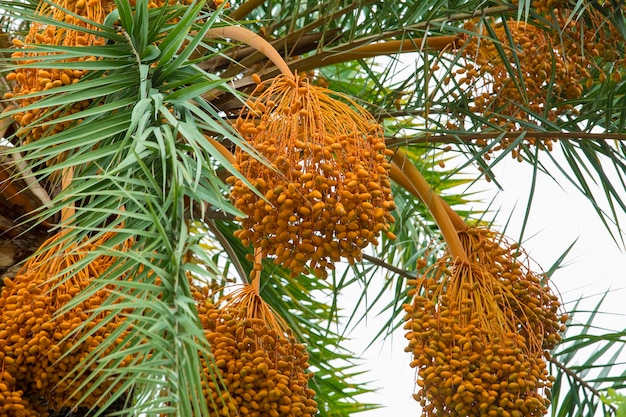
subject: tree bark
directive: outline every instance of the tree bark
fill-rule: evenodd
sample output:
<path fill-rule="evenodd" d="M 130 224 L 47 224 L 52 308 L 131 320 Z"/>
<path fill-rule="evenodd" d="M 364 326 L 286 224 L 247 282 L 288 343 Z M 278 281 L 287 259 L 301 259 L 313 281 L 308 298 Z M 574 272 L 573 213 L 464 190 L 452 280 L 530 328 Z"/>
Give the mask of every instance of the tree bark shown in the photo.
<path fill-rule="evenodd" d="M 51 225 L 48 221 L 37 221 L 37 213 L 51 202 L 47 193 L 39 184 L 32 173 L 21 159 L 19 153 L 13 152 L 7 147 L 0 147 L 0 277 L 13 277 L 18 270 L 22 261 L 35 252 L 47 237 L 47 230 Z"/>

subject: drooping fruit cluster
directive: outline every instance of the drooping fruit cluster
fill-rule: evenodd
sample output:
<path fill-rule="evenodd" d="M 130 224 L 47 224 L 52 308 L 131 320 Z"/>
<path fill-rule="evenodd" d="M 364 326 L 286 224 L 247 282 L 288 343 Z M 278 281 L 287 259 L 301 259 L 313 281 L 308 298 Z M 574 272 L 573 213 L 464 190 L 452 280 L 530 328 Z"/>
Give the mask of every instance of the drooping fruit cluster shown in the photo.
<path fill-rule="evenodd" d="M 547 278 L 534 273 L 519 259 L 523 254 L 515 244 L 510 244 L 500 235 L 485 228 L 469 228 L 458 234 L 468 256 L 468 262 L 446 256 L 422 271 L 421 277 L 410 283 L 413 302 L 404 306 L 408 344 L 406 350 L 413 353 L 412 367 L 417 368 L 419 391 L 413 396 L 423 406 L 423 416 L 540 416 L 546 413 L 549 403 L 547 393 L 553 380 L 548 374 L 544 357 L 545 351 L 553 348 L 560 339 L 558 332 L 564 330 L 561 323 L 567 316 L 558 317 L 559 302 L 547 285 Z"/>
<path fill-rule="evenodd" d="M 204 365 L 204 376 L 203 389 L 212 417 L 238 415 L 244 417 L 312 417 L 317 413 L 317 402 L 313 399 L 315 392 L 307 386 L 312 374 L 305 372 L 308 367 L 308 356 L 305 346 L 298 343 L 282 321 L 273 314 L 251 286 L 245 286 L 215 305 L 208 298 L 199 304 L 198 311 L 215 361 Z M 217 375 L 212 380 L 209 375 Z"/>
<path fill-rule="evenodd" d="M 81 46 L 102 45 L 106 40 L 86 31 L 33 22 L 24 42 L 16 39 L 12 43 L 20 49 L 11 54 L 19 68 L 7 75 L 7 81 L 15 81 L 13 92 L 5 94 L 5 98 L 14 98 L 21 107 L 26 107 L 42 99 L 42 96 L 21 97 L 28 95 L 75 83 L 84 76 L 85 71 L 54 68 L 47 68 L 44 61 L 38 61 L 40 57 L 50 56 L 49 52 L 29 51 L 42 45 Z M 89 21 L 101 23 L 114 6 L 113 0 L 62 0 L 54 2 L 61 7 L 53 7 L 48 3 L 41 2 L 37 13 L 60 22 L 65 22 L 89 30 L 95 29 Z M 63 110 L 43 108 L 39 108 L 17 113 L 12 117 L 23 127 L 18 133 L 26 143 L 61 131 L 74 121 L 59 122 L 51 125 L 25 128 L 35 121 L 48 121 L 81 111 L 90 105 L 89 99 L 73 103 L 71 108 Z M 71 61 L 95 61 L 96 56 L 71 58 Z M 41 62 L 41 67 L 21 66 L 26 63 L 30 65 Z M 68 10 L 82 18 L 69 14 L 64 10 Z"/>
<path fill-rule="evenodd" d="M 85 76 L 87 70 L 51 68 L 45 64 L 54 53 L 33 51 L 42 45 L 69 46 L 97 46 L 105 44 L 106 40 L 92 32 L 98 29 L 93 24 L 102 24 L 105 18 L 115 7 L 114 0 L 54 0 L 50 2 L 41 2 L 37 13 L 56 21 L 76 26 L 72 28 L 34 22 L 30 26 L 30 31 L 23 41 L 17 39 L 13 40 L 14 47 L 20 48 L 11 54 L 17 65 L 15 71 L 8 74 L 6 80 L 14 83 L 13 91 L 4 95 L 4 99 L 14 99 L 20 107 L 26 107 L 42 99 L 44 95 L 31 95 L 75 83 Z M 41 122 L 52 122 L 59 118 L 80 112 L 91 105 L 91 100 L 81 100 L 61 109 L 39 107 L 14 114 L 13 119 L 22 127 L 17 133 L 25 143 L 50 135 L 61 132 L 73 123 L 80 123 L 82 119 L 62 121 L 35 126 L 29 126 L 34 121 Z M 191 0 L 158 0 L 149 3 L 148 8 L 162 7 L 166 4 L 190 4 Z M 74 58 L 60 59 L 55 62 L 86 62 L 98 60 L 97 56 L 81 56 Z M 40 61 L 42 66 L 33 66 Z M 131 6 L 135 6 L 135 1 L 131 0 Z"/>
<path fill-rule="evenodd" d="M 466 22 L 466 29 L 477 32 L 476 36 L 469 37 L 462 44 L 463 55 L 468 59 L 464 68 L 457 71 L 463 73 L 461 81 L 476 86 L 472 111 L 483 114 L 491 123 L 513 130 L 518 129 L 518 122 L 531 122 L 535 120 L 533 114 L 543 115 L 554 121 L 560 114 L 571 111 L 573 107 L 568 104 L 555 105 L 560 102 L 580 97 L 582 90 L 580 82 L 580 74 L 568 70 L 568 58 L 557 52 L 546 30 L 525 22 L 511 20 L 505 23 L 488 20 Z M 549 139 L 539 140 L 531 137 L 525 137 L 524 144 L 551 150 L 553 142 Z M 487 158 L 495 151 L 508 147 L 516 138 L 501 138 L 499 146 L 493 147 L 485 154 Z M 489 39 L 490 29 L 496 36 L 497 41 Z M 489 144 L 484 140 L 476 144 L 485 147 Z M 521 143 L 512 155 L 517 158 Z M 510 70 L 511 66 L 515 71 L 513 76 Z M 511 121 L 511 117 L 518 121 Z M 486 25 L 492 26 L 489 30 Z"/>
<path fill-rule="evenodd" d="M 550 15 L 551 22 L 539 24 L 523 21 L 508 20 L 504 22 L 493 19 L 470 20 L 466 22 L 465 29 L 476 34 L 460 41 L 461 51 L 466 60 L 465 65 L 457 70 L 460 83 L 471 85 L 474 92 L 471 110 L 481 114 L 489 120 L 491 127 L 498 126 L 513 131 L 528 130 L 528 126 L 541 123 L 542 118 L 553 122 L 564 115 L 576 113 L 575 103 L 583 94 L 585 88 L 590 88 L 596 83 L 603 83 L 608 79 L 602 68 L 609 66 L 615 68 L 615 53 L 612 61 L 606 59 L 614 44 L 616 52 L 625 41 L 614 27 L 606 22 L 606 18 L 592 8 L 580 19 L 571 19 L 571 10 L 563 8 Z M 520 153 L 523 146 L 535 146 L 540 149 L 552 150 L 553 140 L 549 138 L 537 138 L 527 134 L 523 140 L 510 154 L 515 158 L 522 160 Z M 488 159 L 493 152 L 512 146 L 517 137 L 503 137 L 497 146 L 491 146 L 486 139 L 477 140 L 476 144 L 486 148 L 484 156 Z M 619 71 L 614 71 L 615 76 L 619 77 Z"/>
<path fill-rule="evenodd" d="M 460 308 L 454 304 L 448 305 L 449 297 L 443 296 L 437 306 L 422 300 L 413 303 L 414 310 L 407 308 L 407 312 L 412 313 L 409 349 L 416 357 L 410 364 L 418 369 L 418 385 L 421 389 L 413 396 L 422 406 L 424 416 L 439 415 L 443 412 L 451 416 L 508 415 L 538 416 L 544 414 L 549 403 L 538 391 L 550 385 L 545 362 L 538 358 L 524 354 L 525 341 L 523 337 L 511 332 L 505 335 L 506 339 L 495 338 L 485 343 L 478 313 L 460 313 Z M 429 285 L 437 287 L 436 283 L 429 281 Z M 472 308 L 469 303 L 462 308 Z"/>
<path fill-rule="evenodd" d="M 306 271 L 307 267 L 321 277 L 325 277 L 327 268 L 333 268 L 333 263 L 344 257 L 350 262 L 361 259 L 361 250 L 370 243 L 376 244 L 379 233 L 387 231 L 393 219 L 389 212 L 395 208 L 390 189 L 388 173 L 390 166 L 385 157 L 389 153 L 385 145 L 382 129 L 365 110 L 347 98 L 320 87 L 312 85 L 305 78 L 278 76 L 265 91 L 260 83 L 249 103 L 249 108 L 237 119 L 236 127 L 256 153 L 238 149 L 236 156 L 236 167 L 255 189 L 251 188 L 238 178 L 232 177 L 228 180 L 232 185 L 231 198 L 235 206 L 248 216 L 240 219 L 243 228 L 237 234 L 244 244 L 262 248 L 264 255 L 275 256 L 276 263 L 290 269 L 295 275 Z"/>
<path fill-rule="evenodd" d="M 117 318 L 98 325 L 106 313 L 102 313 L 94 318 L 92 310 L 100 307 L 109 294 L 104 288 L 71 308 L 66 308 L 67 304 L 95 278 L 112 264 L 113 258 L 100 256 L 69 277 L 66 269 L 81 262 L 85 255 L 95 246 L 101 245 L 111 235 L 106 235 L 95 241 L 65 246 L 60 233 L 54 236 L 42 245 L 43 252 L 28 261 L 14 279 L 5 278 L 0 297 L 0 362 L 2 369 L 12 378 L 2 381 L 13 394 L 13 403 L 19 392 L 24 402 L 24 408 L 29 404 L 48 410 L 60 410 L 66 407 L 75 407 L 86 390 L 94 389 L 79 404 L 91 408 L 106 400 L 105 390 L 111 387 L 101 386 L 93 387 L 93 379 L 81 387 L 97 364 L 91 363 L 87 369 L 81 368 L 81 364 L 90 353 L 97 348 L 102 340 L 114 332 L 119 322 Z M 30 414 L 24 415 L 40 416 L 48 415 L 43 411 L 37 411 L 31 407 Z M 0 400 L 0 410 L 9 403 L 4 395 Z M 110 349 L 98 354 L 107 354 Z"/>
<path fill-rule="evenodd" d="M 41 407 L 38 409 L 34 408 L 32 404 L 24 397 L 24 392 L 20 390 L 14 390 L 13 387 L 15 379 L 11 374 L 4 370 L 0 375 L 0 417 L 47 417 L 47 412 Z"/>
<path fill-rule="evenodd" d="M 501 234 L 485 227 L 469 227 L 459 233 L 459 237 L 471 261 L 480 263 L 492 276 L 496 277 L 503 287 L 493 287 L 493 296 L 500 309 L 507 312 L 516 320 L 514 329 L 528 341 L 533 350 L 538 352 L 553 349 L 560 340 L 559 333 L 565 331 L 563 323 L 568 318 L 566 314 L 558 315 L 561 304 L 558 296 L 553 293 L 549 285 L 549 281 L 546 275 L 533 272 L 528 256 L 518 244 L 510 241 Z"/>

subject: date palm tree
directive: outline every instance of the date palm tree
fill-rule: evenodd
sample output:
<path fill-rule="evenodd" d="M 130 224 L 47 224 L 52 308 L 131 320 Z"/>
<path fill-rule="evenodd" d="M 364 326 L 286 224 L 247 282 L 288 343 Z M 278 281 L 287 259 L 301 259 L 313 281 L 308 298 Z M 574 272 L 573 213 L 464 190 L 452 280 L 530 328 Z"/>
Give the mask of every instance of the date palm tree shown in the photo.
<path fill-rule="evenodd" d="M 600 303 L 583 325 L 570 324 L 564 335 L 556 317 L 540 321 L 535 334 L 518 319 L 531 315 L 497 272 L 489 274 L 502 289 L 501 303 L 484 286 L 472 287 L 477 296 L 453 290 L 453 282 L 465 283 L 488 263 L 499 265 L 519 248 L 518 243 L 502 244 L 486 213 L 467 209 L 468 196 L 458 193 L 458 185 L 487 181 L 499 184 L 492 168 L 511 157 L 549 175 L 548 160 L 590 201 L 618 245 L 624 242 L 619 216 L 626 208 L 624 196 L 626 115 L 624 68 L 625 27 L 622 2 L 437 0 L 397 2 L 357 1 L 274 1 L 0 0 L 3 169 L 1 225 L 5 237 L 2 294 L 0 415 L 177 415 L 313 415 L 284 391 L 263 409 L 272 387 L 253 388 L 257 401 L 234 392 L 233 377 L 249 389 L 266 378 L 220 360 L 220 338 L 241 323 L 238 332 L 260 332 L 252 320 L 261 319 L 290 346 L 306 345 L 307 356 L 289 373 L 306 376 L 301 398 L 312 389 L 319 416 L 347 416 L 377 407 L 358 397 L 372 389 L 354 367 L 360 360 L 344 346 L 344 326 L 362 319 L 338 306 L 339 296 L 366 288 L 380 294 L 367 309 L 378 308 L 389 292 L 394 302 L 380 306 L 388 321 L 376 337 L 383 338 L 422 305 L 415 296 L 470 298 L 491 344 L 512 332 L 538 343 L 522 353 L 538 363 L 548 362 L 553 416 L 615 415 L 626 376 L 619 367 L 625 332 L 595 332 Z M 373 219 L 382 226 L 355 236 L 344 264 L 333 259 L 341 231 L 304 223 L 316 198 L 342 222 L 352 214 L 334 194 L 345 178 L 370 178 L 372 172 L 342 159 L 366 158 L 365 153 L 384 155 L 376 181 L 364 181 L 353 206 L 362 228 Z M 325 191 L 322 200 L 311 193 L 293 213 L 256 216 L 258 209 L 270 213 L 288 198 L 279 196 L 307 174 L 297 167 L 314 156 Z M 428 366 L 419 363 L 419 335 L 412 326 L 411 341 L 422 390 L 416 397 L 428 415 L 438 409 L 469 414 L 462 401 L 451 402 L 424 384 Z M 298 242 L 281 258 L 269 227 L 283 217 L 299 234 L 306 230 L 329 245 Z M 357 128 L 383 140 L 387 150 L 369 151 L 364 144 L 337 141 Z M 547 277 L 558 269 L 558 263 L 544 273 L 523 272 L 536 292 L 548 291 Z M 292 151 L 289 170 L 272 158 L 286 148 Z M 597 351 L 581 365 L 575 365 L 578 351 L 591 346 Z M 474 248 L 483 245 L 507 249 L 504 257 Z M 335 143 L 334 154 L 322 153 L 323 139 Z M 277 369 L 283 355 L 276 346 L 270 355 Z M 320 250 L 316 265 L 298 259 Z M 290 110 L 295 96 L 312 106 Z M 536 307 L 563 310 L 555 299 Z M 495 329 L 490 313 L 510 325 Z M 394 200 L 368 203 L 388 191 Z M 228 318 L 215 311 L 223 301 L 228 307 Z M 430 290 L 423 279 L 447 283 Z M 464 175 L 467 167 L 479 169 L 473 179 Z M 593 182 L 601 184 L 604 196 L 592 192 Z M 302 130 L 312 142 L 297 145 Z M 570 319 L 578 314 L 576 305 L 568 304 Z M 249 342 L 246 350 L 271 350 Z M 264 122 L 272 135 L 258 136 Z M 241 233 L 242 224 L 262 234 Z M 242 283 L 254 291 L 231 289 Z M 268 179 L 290 183 L 267 186 Z M 311 143 L 321 137 L 318 151 Z M 274 112 L 268 101 L 280 103 Z"/>

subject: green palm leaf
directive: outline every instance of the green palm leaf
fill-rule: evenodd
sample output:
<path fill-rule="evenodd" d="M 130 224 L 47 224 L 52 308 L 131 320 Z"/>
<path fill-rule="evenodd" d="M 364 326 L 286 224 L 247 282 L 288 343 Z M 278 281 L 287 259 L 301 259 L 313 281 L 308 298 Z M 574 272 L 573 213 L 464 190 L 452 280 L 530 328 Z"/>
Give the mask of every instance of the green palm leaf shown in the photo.
<path fill-rule="evenodd" d="M 589 52 L 588 81 L 580 79 L 581 95 L 569 97 L 558 89 L 559 63 L 567 44 L 584 44 L 585 34 L 612 28 L 624 34 L 623 11 L 583 0 L 572 1 L 563 17 L 567 24 L 590 23 L 573 34 L 561 30 L 555 14 L 538 12 L 533 2 L 433 1 L 391 3 L 367 1 L 277 2 L 248 0 L 230 9 L 207 2 L 149 9 L 147 1 L 115 0 L 116 10 L 87 30 L 77 23 L 60 22 L 36 12 L 39 0 L 0 0 L 0 70 L 3 92 L 10 90 L 9 73 L 34 68 L 86 71 L 78 82 L 20 96 L 37 102 L 3 112 L 7 140 L 16 146 L 7 153 L 21 156 L 54 200 L 35 215 L 39 221 L 57 219 L 72 206 L 76 211 L 61 225 L 63 246 L 114 235 L 69 268 L 70 276 L 105 255 L 117 260 L 58 313 L 69 311 L 105 289 L 110 296 L 75 329 L 76 346 L 91 340 L 109 322 L 117 326 L 65 380 L 76 380 L 74 391 L 84 400 L 97 393 L 103 398 L 99 414 L 122 409 L 133 415 L 208 415 L 210 405 L 201 388 L 220 376 L 198 372 L 213 360 L 199 320 L 190 279 L 208 285 L 247 280 L 254 265 L 247 259 L 252 253 L 233 236 L 238 214 L 227 198 L 229 187 L 221 180 L 229 175 L 242 176 L 206 136 L 217 139 L 231 151 L 237 147 L 253 153 L 230 125 L 251 90 L 253 72 L 267 79 L 278 72 L 261 53 L 244 45 L 225 43 L 205 36 L 213 24 L 241 24 L 262 31 L 299 74 L 310 70 L 313 80 L 355 97 L 384 124 L 388 147 L 402 147 L 433 188 L 469 222 L 486 220 L 486 214 L 466 208 L 475 197 L 464 190 L 488 177 L 498 184 L 492 169 L 511 156 L 533 165 L 534 173 L 560 171 L 590 201 L 616 242 L 623 242 L 621 216 L 624 210 L 624 127 L 623 39 L 612 37 L 614 60 Z M 264 260 L 261 294 L 308 347 L 321 416 L 345 417 L 377 406 L 360 402 L 359 396 L 372 390 L 355 368 L 358 358 L 342 346 L 351 327 L 375 312 L 387 318 L 375 339 L 383 339 L 399 326 L 402 304 L 408 301 L 406 280 L 415 275 L 415 265 L 429 247 L 438 249 L 442 239 L 426 206 L 395 184 L 395 241 L 385 239 L 365 254 L 364 261 L 332 273 L 326 283 L 289 273 Z M 553 414 L 558 416 L 615 412 L 599 395 L 623 388 L 624 373 L 617 371 L 625 335 L 596 327 L 599 303 L 584 323 L 571 325 L 564 343 L 553 353 Z M 84 31 L 104 39 L 101 46 L 32 45 L 27 51 L 42 54 L 36 62 L 14 56 L 6 35 L 22 39 L 36 23 Z M 489 74 L 471 80 L 459 68 L 477 62 L 477 54 L 468 54 L 470 40 L 493 45 L 491 60 L 502 62 L 502 72 L 519 96 L 513 100 L 501 90 L 491 92 L 492 103 L 480 111 L 478 94 L 489 87 Z M 516 41 L 520 22 L 538 28 L 553 45 L 543 59 L 549 68 L 539 107 L 533 105 L 532 82 L 523 69 L 528 51 Z M 26 126 L 8 125 L 11 117 L 46 107 Z M 338 296 L 359 291 L 354 310 L 340 310 Z M 535 146 L 530 139 L 552 139 L 562 155 L 557 156 Z M 42 131 L 42 139 L 22 143 L 28 129 Z M 463 171 L 479 167 L 484 174 L 465 179 Z M 61 191 L 61 179 L 72 170 L 72 183 Z M 532 212 L 533 194 L 528 196 L 524 225 Z M 596 349 L 583 363 L 576 362 L 584 349 Z M 15 102 L 7 95 L 3 108 Z M 86 102 L 77 112 L 74 103 Z M 574 318 L 581 314 L 573 305 Z"/>

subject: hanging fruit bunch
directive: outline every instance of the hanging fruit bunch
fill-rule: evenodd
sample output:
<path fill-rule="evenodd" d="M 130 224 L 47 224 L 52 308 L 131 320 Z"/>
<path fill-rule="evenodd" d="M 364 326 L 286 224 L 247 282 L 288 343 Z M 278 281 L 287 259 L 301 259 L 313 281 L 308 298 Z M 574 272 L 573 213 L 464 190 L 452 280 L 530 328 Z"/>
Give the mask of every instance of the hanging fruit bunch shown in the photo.
<path fill-rule="evenodd" d="M 616 69 L 616 53 L 608 60 L 609 45 L 615 45 L 617 50 L 624 45 L 624 40 L 613 25 L 607 24 L 605 16 L 591 8 L 582 19 L 571 19 L 571 9 L 558 7 L 548 18 L 553 21 L 540 25 L 525 21 L 508 20 L 504 22 L 491 18 L 467 21 L 464 28 L 475 34 L 460 41 L 460 50 L 466 64 L 457 70 L 460 83 L 470 85 L 474 89 L 472 111 L 483 115 L 491 125 L 514 131 L 527 129 L 529 125 L 539 123 L 538 116 L 553 122 L 565 115 L 576 114 L 575 102 L 582 97 L 585 87 L 590 88 L 596 83 L 603 83 L 607 78 L 603 68 Z M 524 146 L 537 147 L 542 150 L 552 150 L 553 140 L 549 138 L 537 138 L 527 135 L 511 153 L 512 157 L 522 161 L 520 153 Z M 492 147 L 486 139 L 476 140 L 476 144 L 485 148 L 484 158 L 489 159 L 493 153 L 510 146 L 517 138 L 504 136 L 497 145 Z M 620 73 L 615 70 L 616 78 Z"/>
<path fill-rule="evenodd" d="M 97 348 L 100 342 L 116 329 L 117 320 L 108 321 L 95 331 L 90 332 L 103 318 L 104 313 L 96 317 L 77 333 L 77 330 L 89 316 L 88 312 L 101 306 L 109 292 L 102 289 L 76 306 L 61 313 L 67 303 L 112 264 L 113 258 L 98 258 L 66 280 L 58 273 L 79 262 L 91 245 L 101 245 L 102 241 L 62 248 L 56 236 L 42 245 L 48 248 L 26 264 L 13 280 L 6 279 L 0 300 L 0 332 L 4 345 L 4 351 L 0 353 L 3 369 L 13 376 L 11 387 L 22 392 L 25 398 L 32 403 L 39 401 L 49 409 L 58 411 L 66 407 L 75 407 L 84 391 L 74 392 L 82 383 L 88 373 L 83 373 L 75 378 L 71 373 L 90 352 Z M 99 403 L 106 387 L 96 387 L 79 405 L 93 408 Z M 82 344 L 75 345 L 76 338 L 90 333 Z M 91 380 L 82 390 L 92 389 Z"/>
<path fill-rule="evenodd" d="M 26 107 L 42 99 L 44 95 L 35 95 L 51 89 L 75 83 L 85 75 L 86 71 L 77 69 L 46 68 L 45 59 L 52 54 L 37 49 L 41 46 L 49 45 L 70 46 L 91 46 L 105 44 L 105 39 L 88 32 L 96 29 L 91 22 L 101 23 L 114 6 L 113 0 L 61 0 L 57 0 L 54 5 L 47 2 L 40 2 L 38 13 L 53 20 L 77 26 L 77 29 L 34 22 L 30 25 L 30 31 L 23 41 L 16 39 L 12 43 L 19 49 L 11 54 L 19 67 L 5 78 L 14 82 L 13 93 L 5 93 L 5 99 L 14 99 L 19 107 Z M 29 127 L 33 121 L 43 122 L 50 121 L 65 115 L 82 111 L 90 105 L 90 99 L 74 102 L 70 109 L 60 110 L 39 107 L 14 114 L 13 119 L 23 128 L 18 131 L 18 136 L 26 143 L 64 130 L 72 121 L 61 122 L 45 126 Z M 83 56 L 67 60 L 73 62 L 97 60 L 95 56 Z M 68 14 L 67 10 L 81 18 Z M 35 66 L 39 61 L 42 66 Z"/>
<path fill-rule="evenodd" d="M 14 39 L 12 44 L 19 49 L 11 54 L 18 67 L 6 76 L 7 81 L 14 82 L 13 91 L 5 94 L 4 99 L 13 99 L 19 108 L 23 108 L 33 104 L 44 98 L 46 91 L 58 87 L 70 85 L 77 82 L 87 74 L 88 70 L 54 68 L 46 67 L 46 61 L 54 54 L 37 48 L 48 45 L 59 46 L 97 46 L 105 44 L 106 39 L 93 33 L 99 29 L 93 24 L 102 24 L 105 18 L 115 7 L 114 0 L 54 0 L 39 3 L 38 13 L 49 18 L 53 21 L 63 22 L 71 27 L 33 22 L 24 40 Z M 39 107 L 16 113 L 11 117 L 21 126 L 18 135 L 24 144 L 63 131 L 72 123 L 80 123 L 81 119 L 34 126 L 29 126 L 35 121 L 39 124 L 52 121 L 60 117 L 80 112 L 92 105 L 91 100 L 82 100 L 74 102 L 71 107 L 62 109 Z M 54 62 L 86 62 L 98 60 L 97 56 L 80 56 L 75 58 L 59 59 Z M 174 2 L 165 0 L 158 0 L 149 2 L 148 8 L 160 7 Z M 178 0 L 174 3 L 191 4 L 192 0 Z M 136 0 L 131 0 L 131 6 L 135 6 Z"/>
<path fill-rule="evenodd" d="M 470 227 L 458 234 L 467 255 L 467 261 L 446 254 L 433 265 L 423 268 L 419 278 L 410 283 L 413 302 L 404 306 L 408 345 L 406 350 L 413 353 L 414 359 L 410 366 L 417 368 L 419 390 L 415 397 L 423 407 L 425 417 L 446 414 L 451 416 L 486 415 L 537 416 L 545 414 L 550 403 L 548 393 L 553 378 L 548 375 L 544 354 L 558 343 L 566 316 L 557 316 L 560 304 L 557 298 L 549 289 L 546 276 L 532 272 L 525 261 L 525 253 L 515 244 L 510 244 L 504 237 L 486 228 Z"/>
<path fill-rule="evenodd" d="M 483 415 L 494 416 L 540 416 L 546 413 L 549 404 L 548 393 L 553 380 L 548 374 L 545 358 L 560 340 L 567 316 L 559 316 L 560 300 L 550 290 L 547 276 L 533 272 L 525 252 L 515 243 L 511 243 L 502 235 L 488 228 L 470 227 L 436 194 L 402 151 L 397 150 L 392 161 L 391 177 L 428 206 L 447 244 L 446 252 L 430 267 L 426 259 L 418 261 L 419 277 L 409 282 L 412 302 L 404 305 L 406 337 L 409 341 L 406 351 L 413 354 L 412 367 L 417 369 L 419 391 L 413 396 L 422 406 L 424 417 L 445 415 L 454 416 Z"/>
<path fill-rule="evenodd" d="M 272 80 L 269 86 L 260 83 L 237 121 L 237 129 L 256 152 L 250 153 L 240 149 L 236 152 L 236 167 L 254 186 L 255 190 L 248 187 L 241 179 L 231 178 L 232 187 L 231 198 L 237 208 L 248 216 L 240 219 L 243 228 L 236 234 L 244 243 L 260 247 L 266 255 L 275 256 L 275 262 L 291 270 L 294 275 L 307 271 L 307 267 L 318 276 L 325 277 L 327 269 L 333 269 L 333 263 L 345 257 L 350 263 L 361 259 L 361 250 L 370 243 L 376 244 L 380 232 L 387 232 L 393 219 L 389 212 L 395 208 L 391 193 L 388 173 L 389 165 L 382 129 L 365 110 L 346 97 L 309 83 L 306 78 L 282 75 Z"/>
<path fill-rule="evenodd" d="M 568 70 L 568 57 L 556 52 L 549 34 L 543 29 L 526 22 L 509 20 L 506 24 L 491 19 L 484 21 L 471 20 L 465 24 L 465 29 L 478 33 L 461 42 L 463 55 L 467 60 L 465 66 L 457 71 L 463 74 L 461 81 L 474 86 L 476 91 L 471 110 L 484 115 L 492 124 L 513 130 L 517 129 L 519 123 L 533 122 L 535 114 L 544 115 L 550 120 L 554 120 L 561 114 L 571 111 L 573 107 L 569 104 L 561 104 L 566 100 L 580 97 L 580 74 Z M 552 150 L 552 140 L 527 137 L 524 141 L 524 145 L 536 146 L 548 150 Z M 494 152 L 509 146 L 516 138 L 505 138 L 495 147 L 489 148 L 485 154 L 486 159 Z M 498 41 L 490 40 L 487 25 L 491 25 Z M 520 144 L 512 155 L 516 158 L 523 145 Z M 476 143 L 487 148 L 488 142 L 484 140 Z M 512 77 L 510 70 L 511 65 L 515 70 L 516 76 Z M 547 95 L 547 91 L 554 92 L 551 100 Z M 559 106 L 548 100 L 562 102 Z M 553 75 L 552 69 L 553 65 L 556 69 Z"/>
<path fill-rule="evenodd" d="M 93 316 L 92 310 L 99 308 L 108 296 L 108 289 L 103 289 L 70 307 L 66 306 L 116 261 L 114 257 L 100 256 L 76 270 L 72 267 L 84 262 L 85 255 L 97 247 L 104 245 L 115 233 L 107 233 L 96 239 L 85 238 L 82 242 L 68 242 L 64 238 L 66 231 L 62 230 L 43 243 L 36 256 L 29 259 L 13 279 L 5 278 L 0 297 L 0 360 L 2 375 L 0 388 L 6 389 L 0 400 L 0 409 L 15 409 L 15 403 L 29 410 L 24 416 L 47 416 L 46 410 L 58 410 L 79 406 L 94 408 L 105 398 L 106 386 L 93 386 L 93 380 L 84 383 L 87 377 L 99 364 L 91 362 L 87 369 L 81 364 L 89 354 L 97 348 L 102 340 L 114 332 L 121 319 L 117 317 L 100 323 L 106 316 L 105 311 Z M 66 208 L 63 213 L 64 221 L 72 215 L 73 208 Z M 109 347 L 106 351 L 98 352 L 99 357 L 111 352 Z M 66 181 L 72 176 L 65 171 Z M 85 398 L 81 398 L 87 390 L 91 390 Z M 123 366 L 124 361 L 116 366 Z"/>
<path fill-rule="evenodd" d="M 561 339 L 559 333 L 566 330 L 562 322 L 568 319 L 566 314 L 559 317 L 560 304 L 559 297 L 551 291 L 546 274 L 537 274 L 531 270 L 529 257 L 518 244 L 510 241 L 503 235 L 486 227 L 468 227 L 458 233 L 463 246 L 468 254 L 470 263 L 478 263 L 499 279 L 506 289 L 500 292 L 493 290 L 493 297 L 503 311 L 509 309 L 510 318 L 517 320 L 514 330 L 523 337 L 529 348 L 535 353 L 541 353 L 553 349 Z"/>
<path fill-rule="evenodd" d="M 311 271 L 324 279 L 334 263 L 344 257 L 351 263 L 361 259 L 361 250 L 370 243 L 376 244 L 381 231 L 392 237 L 388 224 L 394 220 L 390 213 L 395 207 L 391 193 L 388 173 L 390 166 L 385 157 L 391 153 L 386 149 L 382 128 L 369 113 L 348 97 L 309 83 L 307 78 L 294 75 L 280 55 L 271 45 L 254 33 L 244 28 L 231 26 L 211 29 L 209 37 L 228 37 L 244 42 L 260 51 L 274 63 L 281 73 L 267 85 L 255 74 L 252 78 L 258 84 L 236 121 L 236 127 L 250 148 L 236 150 L 234 167 L 246 178 L 231 176 L 227 180 L 232 186 L 230 197 L 234 204 L 246 216 L 238 219 L 242 228 L 235 233 L 245 246 L 252 245 L 266 256 L 274 256 L 274 262 L 290 270 L 293 276 Z"/>
<path fill-rule="evenodd" d="M 238 288 L 215 303 L 205 296 L 198 305 L 198 312 L 215 361 L 210 363 L 204 363 L 204 377 L 203 388 L 211 416 L 225 416 L 229 415 L 267 417 L 313 417 L 317 412 L 317 402 L 313 399 L 315 392 L 308 387 L 308 381 L 313 374 L 305 372 L 309 365 L 305 346 L 296 342 L 291 331 L 281 318 L 275 314 L 261 298 L 253 285 L 246 284 Z"/>

